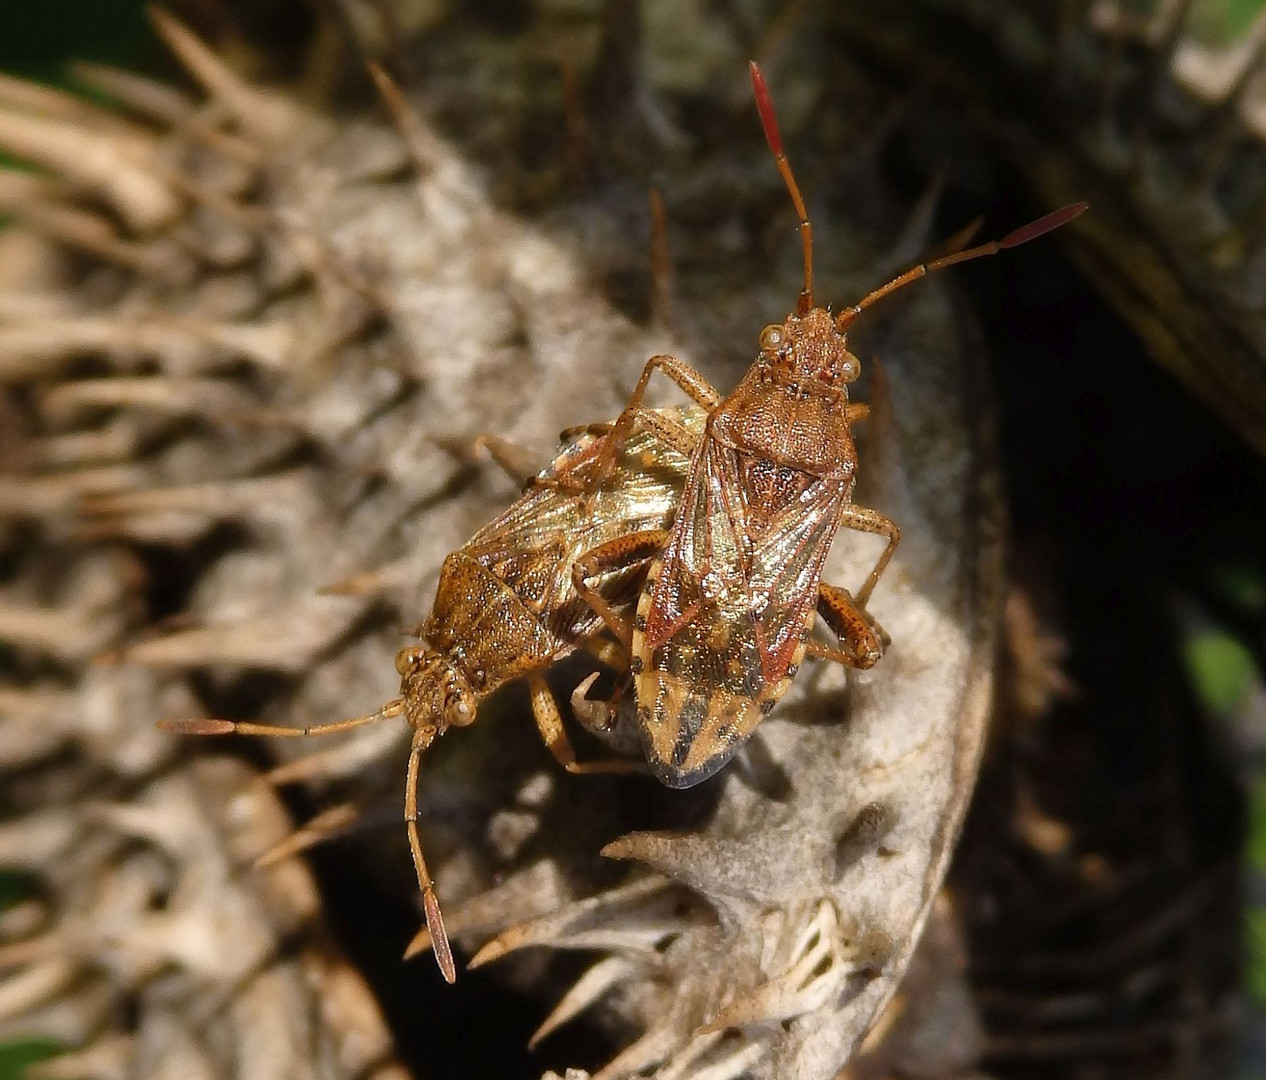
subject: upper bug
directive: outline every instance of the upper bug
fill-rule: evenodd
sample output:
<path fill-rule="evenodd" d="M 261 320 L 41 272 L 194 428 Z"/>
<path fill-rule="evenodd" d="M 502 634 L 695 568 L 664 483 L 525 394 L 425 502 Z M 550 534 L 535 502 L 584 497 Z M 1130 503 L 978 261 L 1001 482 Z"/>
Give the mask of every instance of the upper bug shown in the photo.
<path fill-rule="evenodd" d="M 681 504 L 664 546 L 651 564 L 631 627 L 608 609 L 603 616 L 630 644 L 640 727 L 648 760 L 661 781 L 672 787 L 689 787 L 712 775 L 728 761 L 785 692 L 806 653 L 856 667 L 870 667 L 881 657 L 884 637 L 863 609 L 899 542 L 899 528 L 888 517 L 851 502 L 858 462 L 850 426 L 867 414 L 866 406 L 849 403 L 849 387 L 861 374 L 861 361 L 848 349 L 847 331 L 859 314 L 877 300 L 932 271 L 1019 245 L 1069 221 L 1087 207 L 1072 205 L 992 242 L 917 266 L 837 313 L 814 304 L 812 226 L 786 156 L 765 80 L 754 62 L 751 77 L 762 126 L 798 215 L 804 262 L 803 286 L 795 310 L 760 332 L 756 360 L 735 390 L 724 399 L 696 370 L 672 356 L 657 356 L 648 361 L 605 453 L 614 455 L 621 435 L 647 412 L 640 404 L 652 371 L 661 369 L 709 412 L 703 438 L 694 445 Z M 888 543 L 855 596 L 820 580 L 823 564 L 840 525 L 884 536 Z M 620 552 L 600 549 L 576 564 L 577 588 L 601 610 L 604 601 L 585 590 L 585 578 L 616 565 Z M 809 635 L 818 611 L 844 647 L 813 641 Z"/>

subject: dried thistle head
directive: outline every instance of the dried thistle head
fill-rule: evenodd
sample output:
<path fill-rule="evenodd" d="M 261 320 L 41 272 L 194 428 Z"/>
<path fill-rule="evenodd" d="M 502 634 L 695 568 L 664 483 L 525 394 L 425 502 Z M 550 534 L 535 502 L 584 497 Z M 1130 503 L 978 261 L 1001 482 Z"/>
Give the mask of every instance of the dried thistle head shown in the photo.
<path fill-rule="evenodd" d="M 76 762 L 55 813 L 44 808 L 53 780 L 12 789 L 17 834 L 47 826 L 70 852 L 89 811 L 84 792 L 110 779 L 130 815 L 152 789 L 190 818 L 212 813 L 189 788 L 199 750 L 156 735 L 153 720 L 207 711 L 304 725 L 367 710 L 391 695 L 398 630 L 423 614 L 440 561 L 513 493 L 473 472 L 441 440 L 489 430 L 543 449 L 561 427 L 614 416 L 640 363 L 653 352 L 693 353 L 722 386 L 740 374 L 702 344 L 758 305 L 785 311 L 796 278 L 761 263 L 703 304 L 685 303 L 677 335 L 632 323 L 594 285 L 585 242 L 562 239 L 493 205 L 480 174 L 399 97 L 376 115 L 330 119 L 241 80 L 180 25 L 160 14 L 159 28 L 202 86 L 197 96 L 100 72 L 126 116 L 46 91 L 0 98 L 0 142 L 57 177 L 6 181 L 6 205 L 23 224 L 0 236 L 7 258 L 0 304 L 0 380 L 23 435 L 6 448 L 0 495 L 11 558 L 1 630 L 14 651 L 3 692 L 25 725 L 3 767 L 43 770 L 60 747 Z M 974 776 L 990 694 L 999 591 L 998 511 L 976 353 L 940 288 L 927 286 L 854 346 L 867 358 L 872 419 L 861 444 L 867 501 L 903 521 L 904 547 L 874 605 L 895 646 L 874 673 L 804 678 L 740 762 L 704 790 L 668 793 L 645 781 L 576 780 L 558 773 L 514 729 L 527 727 L 520 702 L 502 697 L 428 764 L 421 797 L 458 939 L 483 962 L 538 945 L 537 960 L 487 969 L 557 1004 L 545 1032 L 589 1008 L 626 1048 L 595 1075 L 834 1077 L 896 990 L 939 890 Z M 383 833 L 395 836 L 404 732 L 382 728 L 280 771 L 366 804 L 388 793 Z M 236 926 L 208 938 L 209 906 L 185 967 L 265 961 L 269 938 Z M 180 908 L 159 889 L 138 905 L 162 917 L 118 947 L 117 962 L 150 978 Z M 918 219 L 889 254 L 848 274 L 856 296 L 914 256 L 926 237 Z M 136 1034 L 83 1007 L 69 1043 L 94 1046 Z M 840 537 L 827 573 L 848 584 L 872 558 L 864 538 Z M 783 212 L 754 139 L 742 199 Z M 53 901 L 47 919 L 72 926 L 78 893 L 39 858 Z M 569 991 L 547 951 L 586 950 L 600 955 Z M 129 1067 L 181 1071 L 183 1060 L 128 1043 Z M 178 865 L 196 879 L 210 855 L 191 844 Z M 396 836 L 376 861 L 408 872 Z M 712 43 L 743 78 L 741 48 Z M 877 181 L 852 178 L 871 202 L 881 202 Z M 685 297 L 718 278 L 682 276 Z M 223 969 L 215 987 L 232 986 L 242 971 Z M 843 214 L 827 213 L 823 230 L 842 229 Z M 111 850 L 90 865 L 114 874 Z"/>

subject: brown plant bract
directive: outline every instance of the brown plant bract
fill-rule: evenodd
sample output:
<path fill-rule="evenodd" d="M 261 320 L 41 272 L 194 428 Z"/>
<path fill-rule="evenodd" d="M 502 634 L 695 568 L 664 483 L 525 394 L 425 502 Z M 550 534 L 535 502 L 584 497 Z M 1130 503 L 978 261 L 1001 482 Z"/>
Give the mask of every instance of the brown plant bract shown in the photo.
<path fill-rule="evenodd" d="M 1260 13 L 1231 40 L 1215 43 L 1201 37 L 1200 14 L 1233 21 L 1229 8 L 1154 0 L 1134 5 L 1113 0 L 1063 7 L 1038 2 L 915 0 L 884 12 L 882 25 L 869 18 L 879 9 L 840 6 L 834 13 L 850 35 L 913 79 L 934 63 L 944 98 L 974 115 L 1038 199 L 1048 202 L 1086 196 L 1097 209 L 1072 232 L 1071 251 L 1081 271 L 1095 283 L 1156 360 L 1260 454 L 1266 454 L 1266 256 L 1260 226 L 1266 194 L 1256 156 L 1266 138 L 1266 81 L 1261 64 L 1266 41 L 1266 16 Z"/>

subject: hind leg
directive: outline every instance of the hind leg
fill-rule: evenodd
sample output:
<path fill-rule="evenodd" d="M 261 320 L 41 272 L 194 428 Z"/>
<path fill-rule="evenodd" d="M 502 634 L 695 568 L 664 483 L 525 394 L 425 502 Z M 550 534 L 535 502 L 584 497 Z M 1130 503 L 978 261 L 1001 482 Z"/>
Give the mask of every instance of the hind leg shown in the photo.
<path fill-rule="evenodd" d="M 888 641 L 887 636 L 860 607 L 846 590 L 822 582 L 819 587 L 818 611 L 843 647 L 838 648 L 813 640 L 806 642 L 806 654 L 863 670 L 870 667 L 879 660 Z"/>
<path fill-rule="evenodd" d="M 537 673 L 529 676 L 528 682 L 533 714 L 543 741 L 555 759 L 567 772 L 575 774 L 591 774 L 604 773 L 625 774 L 646 772 L 646 767 L 643 762 L 627 759 L 611 759 L 588 762 L 578 762 L 564 727 L 563 720 L 553 695 L 541 674 Z"/>

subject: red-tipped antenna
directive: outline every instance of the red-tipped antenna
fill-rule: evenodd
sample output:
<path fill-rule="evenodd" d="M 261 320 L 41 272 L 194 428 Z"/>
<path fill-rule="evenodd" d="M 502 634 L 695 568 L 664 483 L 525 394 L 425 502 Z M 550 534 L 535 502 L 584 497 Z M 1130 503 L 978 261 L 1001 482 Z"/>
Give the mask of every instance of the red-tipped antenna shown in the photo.
<path fill-rule="evenodd" d="M 415 732 L 407 767 L 405 809 L 407 836 L 423 901 L 423 906 L 433 952 L 445 980 L 452 984 L 456 978 L 456 970 L 451 948 L 444 927 L 441 909 L 423 853 L 418 830 L 417 785 L 421 754 L 428 748 L 439 730 L 431 726 Z M 405 714 L 405 700 L 395 698 L 374 713 L 335 722 L 301 728 L 209 718 L 159 720 L 157 726 L 162 730 L 179 734 L 209 736 L 235 734 L 272 737 L 296 737 L 334 733 Z"/>
<path fill-rule="evenodd" d="M 415 868 L 417 880 L 422 896 L 426 924 L 430 935 L 432 950 L 444 978 L 450 985 L 456 981 L 456 969 L 435 888 L 424 858 L 418 830 L 417 784 L 421 754 L 427 749 L 435 736 L 435 729 L 420 729 L 415 735 L 407 765 L 405 809 L 407 835 Z"/>
<path fill-rule="evenodd" d="M 898 289 L 935 271 L 963 262 L 990 255 L 1024 244 L 1068 223 L 1086 210 L 1089 204 L 1085 202 L 1078 202 L 1051 213 L 1013 231 L 1001 239 L 948 255 L 914 267 L 869 294 L 855 304 L 842 310 L 836 321 L 837 329 L 845 330 L 862 310 Z"/>
<path fill-rule="evenodd" d="M 813 280 L 812 229 L 803 199 L 783 149 L 781 137 L 770 94 L 764 78 L 756 62 L 751 60 L 749 67 L 757 108 L 768 144 L 776 160 L 776 164 L 790 195 L 797 214 L 802 241 L 804 268 L 804 283 L 797 307 L 797 312 L 802 315 L 813 308 Z"/>
<path fill-rule="evenodd" d="M 182 735 L 214 736 L 232 734 L 272 737 L 301 737 L 337 733 L 368 724 L 401 716 L 404 711 L 404 701 L 398 698 L 387 703 L 379 710 L 371 714 L 319 725 L 303 727 L 295 727 L 207 718 L 181 719 L 161 719 L 155 724 L 159 730 Z"/>

